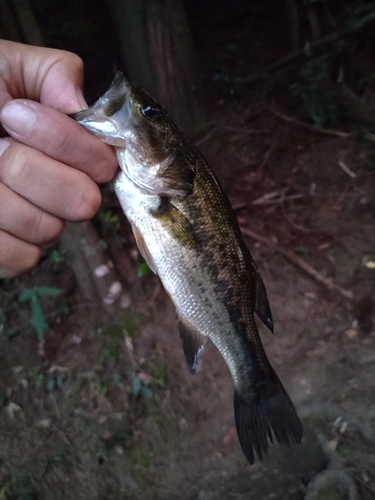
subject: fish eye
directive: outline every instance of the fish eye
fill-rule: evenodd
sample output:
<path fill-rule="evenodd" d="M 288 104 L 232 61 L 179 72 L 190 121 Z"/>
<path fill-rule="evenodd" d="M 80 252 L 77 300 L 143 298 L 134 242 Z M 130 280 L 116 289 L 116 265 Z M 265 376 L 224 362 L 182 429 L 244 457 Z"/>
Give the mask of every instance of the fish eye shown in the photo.
<path fill-rule="evenodd" d="M 146 102 L 142 104 L 141 109 L 142 114 L 148 119 L 152 121 L 157 121 L 161 119 L 163 114 L 162 109 L 160 105 L 154 102 Z"/>

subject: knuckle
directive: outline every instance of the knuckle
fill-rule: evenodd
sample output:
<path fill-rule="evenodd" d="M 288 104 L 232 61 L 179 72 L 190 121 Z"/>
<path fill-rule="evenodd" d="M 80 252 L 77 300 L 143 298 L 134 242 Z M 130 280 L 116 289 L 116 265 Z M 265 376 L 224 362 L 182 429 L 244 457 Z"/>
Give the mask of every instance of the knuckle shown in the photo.
<path fill-rule="evenodd" d="M 54 157 L 64 158 L 68 152 L 72 153 L 71 151 L 73 142 L 68 134 L 57 134 L 59 135 L 53 136 L 50 147 L 50 154 Z"/>

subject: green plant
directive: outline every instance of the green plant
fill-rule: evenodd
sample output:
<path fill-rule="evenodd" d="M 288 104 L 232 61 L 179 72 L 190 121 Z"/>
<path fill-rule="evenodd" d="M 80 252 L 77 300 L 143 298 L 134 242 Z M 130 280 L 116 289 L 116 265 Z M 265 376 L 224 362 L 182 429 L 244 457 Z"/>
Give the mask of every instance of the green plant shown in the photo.
<path fill-rule="evenodd" d="M 123 245 L 123 240 L 120 234 L 120 217 L 112 211 L 105 209 L 101 209 L 95 217 L 95 221 L 96 221 L 99 227 L 100 232 L 102 233 L 104 238 L 108 236 L 112 237 L 114 241 L 119 247 Z M 99 248 L 101 251 L 105 251 L 107 247 L 105 240 L 99 240 Z"/>
<path fill-rule="evenodd" d="M 62 294 L 62 289 L 50 287 L 42 287 L 35 287 L 31 289 L 24 290 L 19 294 L 18 299 L 21 302 L 30 302 L 31 306 L 31 318 L 30 323 L 36 330 L 39 341 L 44 341 L 44 336 L 48 328 L 44 313 L 41 305 L 40 298 L 45 297 L 55 297 Z"/>
<path fill-rule="evenodd" d="M 150 268 L 146 262 L 143 262 L 139 264 L 137 268 L 137 273 L 138 277 L 142 277 L 149 273 L 150 269 Z"/>
<path fill-rule="evenodd" d="M 115 214 L 110 210 L 100 210 L 97 215 L 97 219 L 103 232 L 103 233 L 112 235 L 112 236 L 118 233 L 120 227 L 119 216 Z"/>
<path fill-rule="evenodd" d="M 48 258 L 52 263 L 57 264 L 64 262 L 65 262 L 66 258 L 66 254 L 64 250 L 60 249 L 54 249 L 49 253 Z"/>
<path fill-rule="evenodd" d="M 295 254 L 302 256 L 307 256 L 309 253 L 309 249 L 304 246 L 300 245 L 294 249 Z"/>
<path fill-rule="evenodd" d="M 153 396 L 153 392 L 152 390 L 141 377 L 134 373 L 132 376 L 131 381 L 131 392 L 134 397 L 136 397 L 140 396 L 145 398 L 146 399 L 151 399 Z"/>
<path fill-rule="evenodd" d="M 30 368 L 26 374 L 26 379 L 32 384 L 33 384 L 36 389 L 40 389 L 42 386 L 44 382 L 45 377 L 44 376 L 39 370 L 39 368 Z"/>

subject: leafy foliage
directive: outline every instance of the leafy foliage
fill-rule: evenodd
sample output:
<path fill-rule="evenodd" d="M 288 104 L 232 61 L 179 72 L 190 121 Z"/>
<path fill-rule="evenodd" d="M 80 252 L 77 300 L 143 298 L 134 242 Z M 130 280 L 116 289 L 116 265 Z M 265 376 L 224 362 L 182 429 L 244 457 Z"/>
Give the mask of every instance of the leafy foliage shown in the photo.
<path fill-rule="evenodd" d="M 375 6 L 374 2 L 360 2 L 359 4 L 355 5 L 350 9 L 348 14 L 348 18 L 344 26 L 345 31 L 357 31 L 361 29 L 369 23 L 375 21 Z"/>
<path fill-rule="evenodd" d="M 48 328 L 48 325 L 46 321 L 40 301 L 40 297 L 55 297 L 62 294 L 62 289 L 51 287 L 45 287 L 41 286 L 30 289 L 25 290 L 20 293 L 18 299 L 21 302 L 30 302 L 31 306 L 31 317 L 30 321 L 32 325 L 36 330 L 39 341 L 43 341 L 46 332 Z"/>
<path fill-rule="evenodd" d="M 293 84 L 290 87 L 292 95 L 300 99 L 309 118 L 313 120 L 316 126 L 320 128 L 338 118 L 339 114 L 339 100 L 337 94 L 330 84 L 330 73 L 331 55 L 326 53 L 308 60 L 306 64 L 302 67 L 300 74 L 300 81 Z"/>

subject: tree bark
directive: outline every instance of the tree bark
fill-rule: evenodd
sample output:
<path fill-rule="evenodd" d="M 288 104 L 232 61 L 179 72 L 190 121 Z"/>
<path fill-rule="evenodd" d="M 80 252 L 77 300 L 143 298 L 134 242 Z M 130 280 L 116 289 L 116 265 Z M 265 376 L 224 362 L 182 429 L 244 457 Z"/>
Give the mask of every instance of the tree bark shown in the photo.
<path fill-rule="evenodd" d="M 202 110 L 200 102 L 201 91 L 198 78 L 197 61 L 194 51 L 193 44 L 184 8 L 181 0 L 108 0 L 110 5 L 117 27 L 126 66 L 126 74 L 132 84 L 142 87 L 156 98 L 186 132 L 192 132 L 202 118 Z"/>

